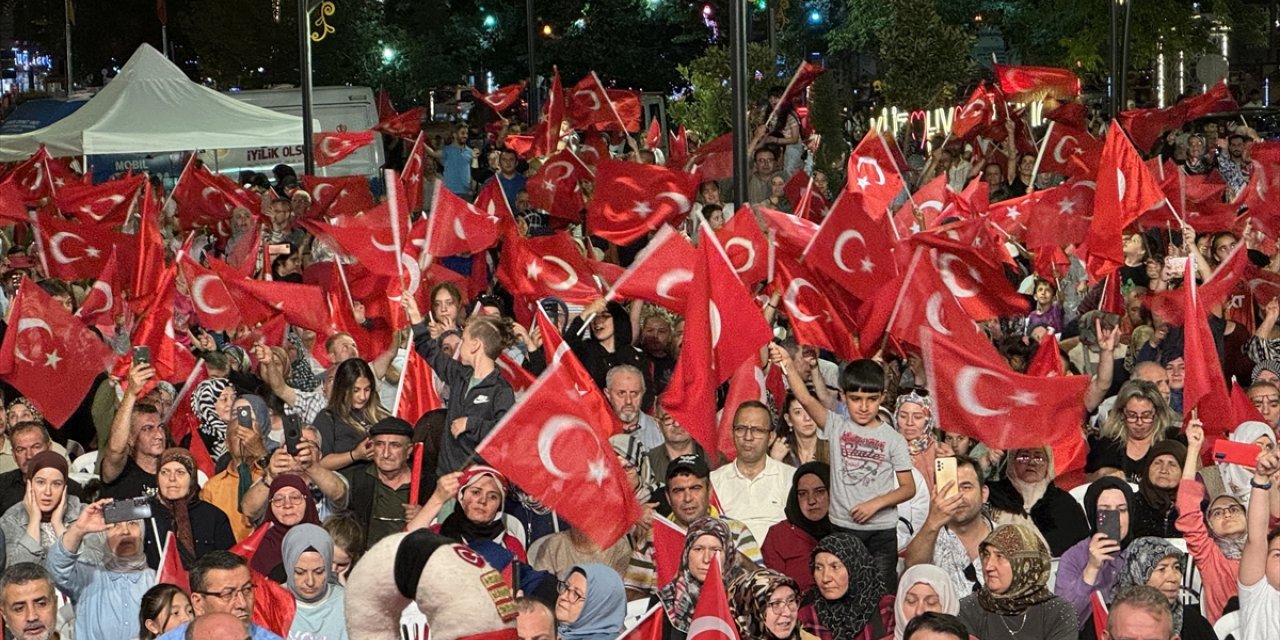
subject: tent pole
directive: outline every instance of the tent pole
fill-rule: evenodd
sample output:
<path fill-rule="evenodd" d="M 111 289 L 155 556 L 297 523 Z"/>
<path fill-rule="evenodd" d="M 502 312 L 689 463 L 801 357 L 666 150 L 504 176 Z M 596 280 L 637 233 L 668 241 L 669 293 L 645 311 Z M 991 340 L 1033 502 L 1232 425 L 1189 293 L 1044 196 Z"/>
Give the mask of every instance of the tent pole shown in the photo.
<path fill-rule="evenodd" d="M 303 120 L 303 143 L 304 175 L 314 175 L 315 170 L 313 144 L 313 135 L 312 73 L 311 62 L 311 42 L 309 24 L 309 0 L 297 0 L 298 13 L 299 47 Z"/>

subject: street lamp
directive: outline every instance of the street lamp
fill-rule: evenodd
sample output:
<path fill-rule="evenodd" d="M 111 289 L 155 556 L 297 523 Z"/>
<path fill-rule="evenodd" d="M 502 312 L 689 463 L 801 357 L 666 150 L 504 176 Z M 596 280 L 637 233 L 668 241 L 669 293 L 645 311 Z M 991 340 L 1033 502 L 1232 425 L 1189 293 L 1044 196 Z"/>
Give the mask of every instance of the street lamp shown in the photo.
<path fill-rule="evenodd" d="M 396 51 L 390 47 L 384 47 L 381 55 L 383 64 L 388 65 L 394 62 L 396 55 Z"/>

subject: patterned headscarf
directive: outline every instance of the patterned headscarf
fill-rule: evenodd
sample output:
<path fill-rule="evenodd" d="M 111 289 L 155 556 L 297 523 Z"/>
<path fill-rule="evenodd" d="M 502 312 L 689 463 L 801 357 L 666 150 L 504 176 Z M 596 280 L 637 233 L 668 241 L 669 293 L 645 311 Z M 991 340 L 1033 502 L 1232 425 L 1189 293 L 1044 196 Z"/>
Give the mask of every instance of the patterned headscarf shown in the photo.
<path fill-rule="evenodd" d="M 723 546 L 725 560 L 722 570 L 722 578 L 726 584 L 730 583 L 744 571 L 736 559 L 738 551 L 730 530 L 725 520 L 714 517 L 704 517 L 692 523 L 688 529 L 679 572 L 672 581 L 658 590 L 657 595 L 671 624 L 680 631 L 687 631 L 693 616 L 703 583 L 693 576 L 689 568 L 689 554 L 693 545 L 700 537 L 709 535 L 718 539 Z"/>
<path fill-rule="evenodd" d="M 43 414 L 40 411 L 32 401 L 25 397 L 18 397 L 8 405 L 10 409 L 16 405 L 20 404 L 27 408 L 31 413 L 35 421 L 44 422 Z"/>
<path fill-rule="evenodd" d="M 894 413 L 895 427 L 897 413 L 904 404 L 911 403 L 920 405 L 924 410 L 926 417 L 923 433 L 918 437 L 907 441 L 909 452 L 914 455 L 926 450 L 937 442 L 935 437 L 936 421 L 932 409 L 932 402 L 929 396 L 921 394 L 913 388 L 910 392 L 898 396 L 895 404 Z"/>
<path fill-rule="evenodd" d="M 1113 593 L 1119 593 L 1123 588 L 1138 585 L 1147 585 L 1151 575 L 1162 560 L 1171 557 L 1175 557 L 1180 572 L 1185 571 L 1185 554 L 1163 538 L 1155 537 L 1142 537 L 1135 540 L 1128 549 L 1126 562 L 1117 579 Z M 1176 635 L 1182 628 L 1184 610 L 1181 602 L 1175 599 L 1170 605 L 1173 621 L 1173 630 Z"/>
<path fill-rule="evenodd" d="M 873 615 L 879 615 L 879 602 L 886 591 L 872 555 L 858 538 L 849 533 L 837 532 L 821 540 L 811 554 L 810 571 L 814 570 L 818 553 L 828 553 L 835 556 L 844 566 L 848 575 L 848 587 L 844 595 L 835 600 L 826 600 L 816 585 L 811 592 L 815 597 L 814 602 L 819 621 L 838 638 L 852 638 L 861 632 Z"/>
<path fill-rule="evenodd" d="M 218 400 L 224 390 L 231 386 L 231 382 L 225 378 L 211 378 L 199 383 L 191 395 L 191 408 L 199 422 L 200 436 L 204 438 L 207 444 L 212 441 L 213 446 L 207 447 L 211 455 L 215 460 L 226 453 L 226 443 L 227 425 L 217 414 L 215 407 Z"/>
<path fill-rule="evenodd" d="M 978 601 L 981 607 L 988 612 L 1006 616 L 1021 614 L 1032 606 L 1046 602 L 1055 595 L 1046 587 L 1051 563 L 1050 553 L 1039 536 L 1024 525 L 1006 524 L 995 529 L 979 546 L 980 555 L 984 563 L 992 548 L 997 550 L 1009 561 L 1012 571 L 1012 577 L 1008 589 L 1002 594 L 993 594 L 985 584 L 978 593 Z"/>
<path fill-rule="evenodd" d="M 1247 508 L 1235 496 L 1228 493 L 1225 493 L 1209 500 L 1204 509 L 1203 516 L 1206 525 L 1206 529 L 1226 558 L 1230 560 L 1239 560 L 1242 556 L 1244 544 L 1247 536 L 1244 532 L 1230 537 L 1219 536 L 1212 528 L 1207 526 L 1209 519 L 1208 513 L 1218 501 L 1225 500 L 1233 502 L 1243 509 Z"/>
<path fill-rule="evenodd" d="M 765 620 L 769 602 L 775 590 L 783 586 L 791 588 L 795 593 L 795 597 L 799 598 L 799 587 L 797 582 L 788 576 L 771 569 L 761 569 L 750 573 L 745 573 L 734 580 L 728 587 L 729 603 L 739 631 L 739 636 L 746 639 L 767 638 L 772 637 L 765 628 Z M 788 638 L 792 640 L 800 638 L 800 626 L 797 622 Z"/>
<path fill-rule="evenodd" d="M 296 332 L 291 329 L 285 334 L 288 345 L 294 349 L 297 354 L 292 363 L 285 382 L 293 388 L 305 391 L 312 391 L 320 386 L 320 380 L 315 376 L 310 364 L 306 347 Z"/>

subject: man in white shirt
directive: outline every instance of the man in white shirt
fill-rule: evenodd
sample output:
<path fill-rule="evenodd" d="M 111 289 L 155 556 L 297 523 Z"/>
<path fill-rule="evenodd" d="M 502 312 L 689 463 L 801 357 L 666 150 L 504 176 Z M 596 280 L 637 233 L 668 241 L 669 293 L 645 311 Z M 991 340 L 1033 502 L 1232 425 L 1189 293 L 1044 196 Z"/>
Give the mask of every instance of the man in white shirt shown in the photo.
<path fill-rule="evenodd" d="M 762 545 L 770 526 L 786 519 L 785 507 L 796 469 L 767 455 L 769 448 L 776 436 L 772 429 L 772 414 L 767 406 L 753 400 L 742 403 L 735 411 L 732 430 L 736 456 L 734 461 L 711 472 L 710 479 L 726 515 L 743 522 Z"/>

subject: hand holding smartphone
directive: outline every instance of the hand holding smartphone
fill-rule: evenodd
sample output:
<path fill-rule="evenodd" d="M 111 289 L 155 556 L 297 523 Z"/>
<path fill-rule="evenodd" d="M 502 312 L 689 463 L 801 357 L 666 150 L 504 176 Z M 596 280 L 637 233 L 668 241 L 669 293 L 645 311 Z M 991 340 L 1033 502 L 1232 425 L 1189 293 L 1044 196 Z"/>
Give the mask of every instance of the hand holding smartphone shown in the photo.
<path fill-rule="evenodd" d="M 1257 456 L 1261 453 L 1261 447 L 1253 443 L 1244 443 L 1231 441 L 1224 438 L 1221 438 L 1215 441 L 1213 455 L 1214 461 L 1240 465 L 1249 468 L 1255 468 L 1257 460 Z"/>
<path fill-rule="evenodd" d="M 955 457 L 937 457 L 935 460 L 935 489 L 938 493 L 937 498 L 941 499 L 959 491 L 956 485 L 957 479 L 957 466 Z M 943 489 L 949 482 L 952 485 L 946 491 L 946 493 L 942 493 Z"/>

